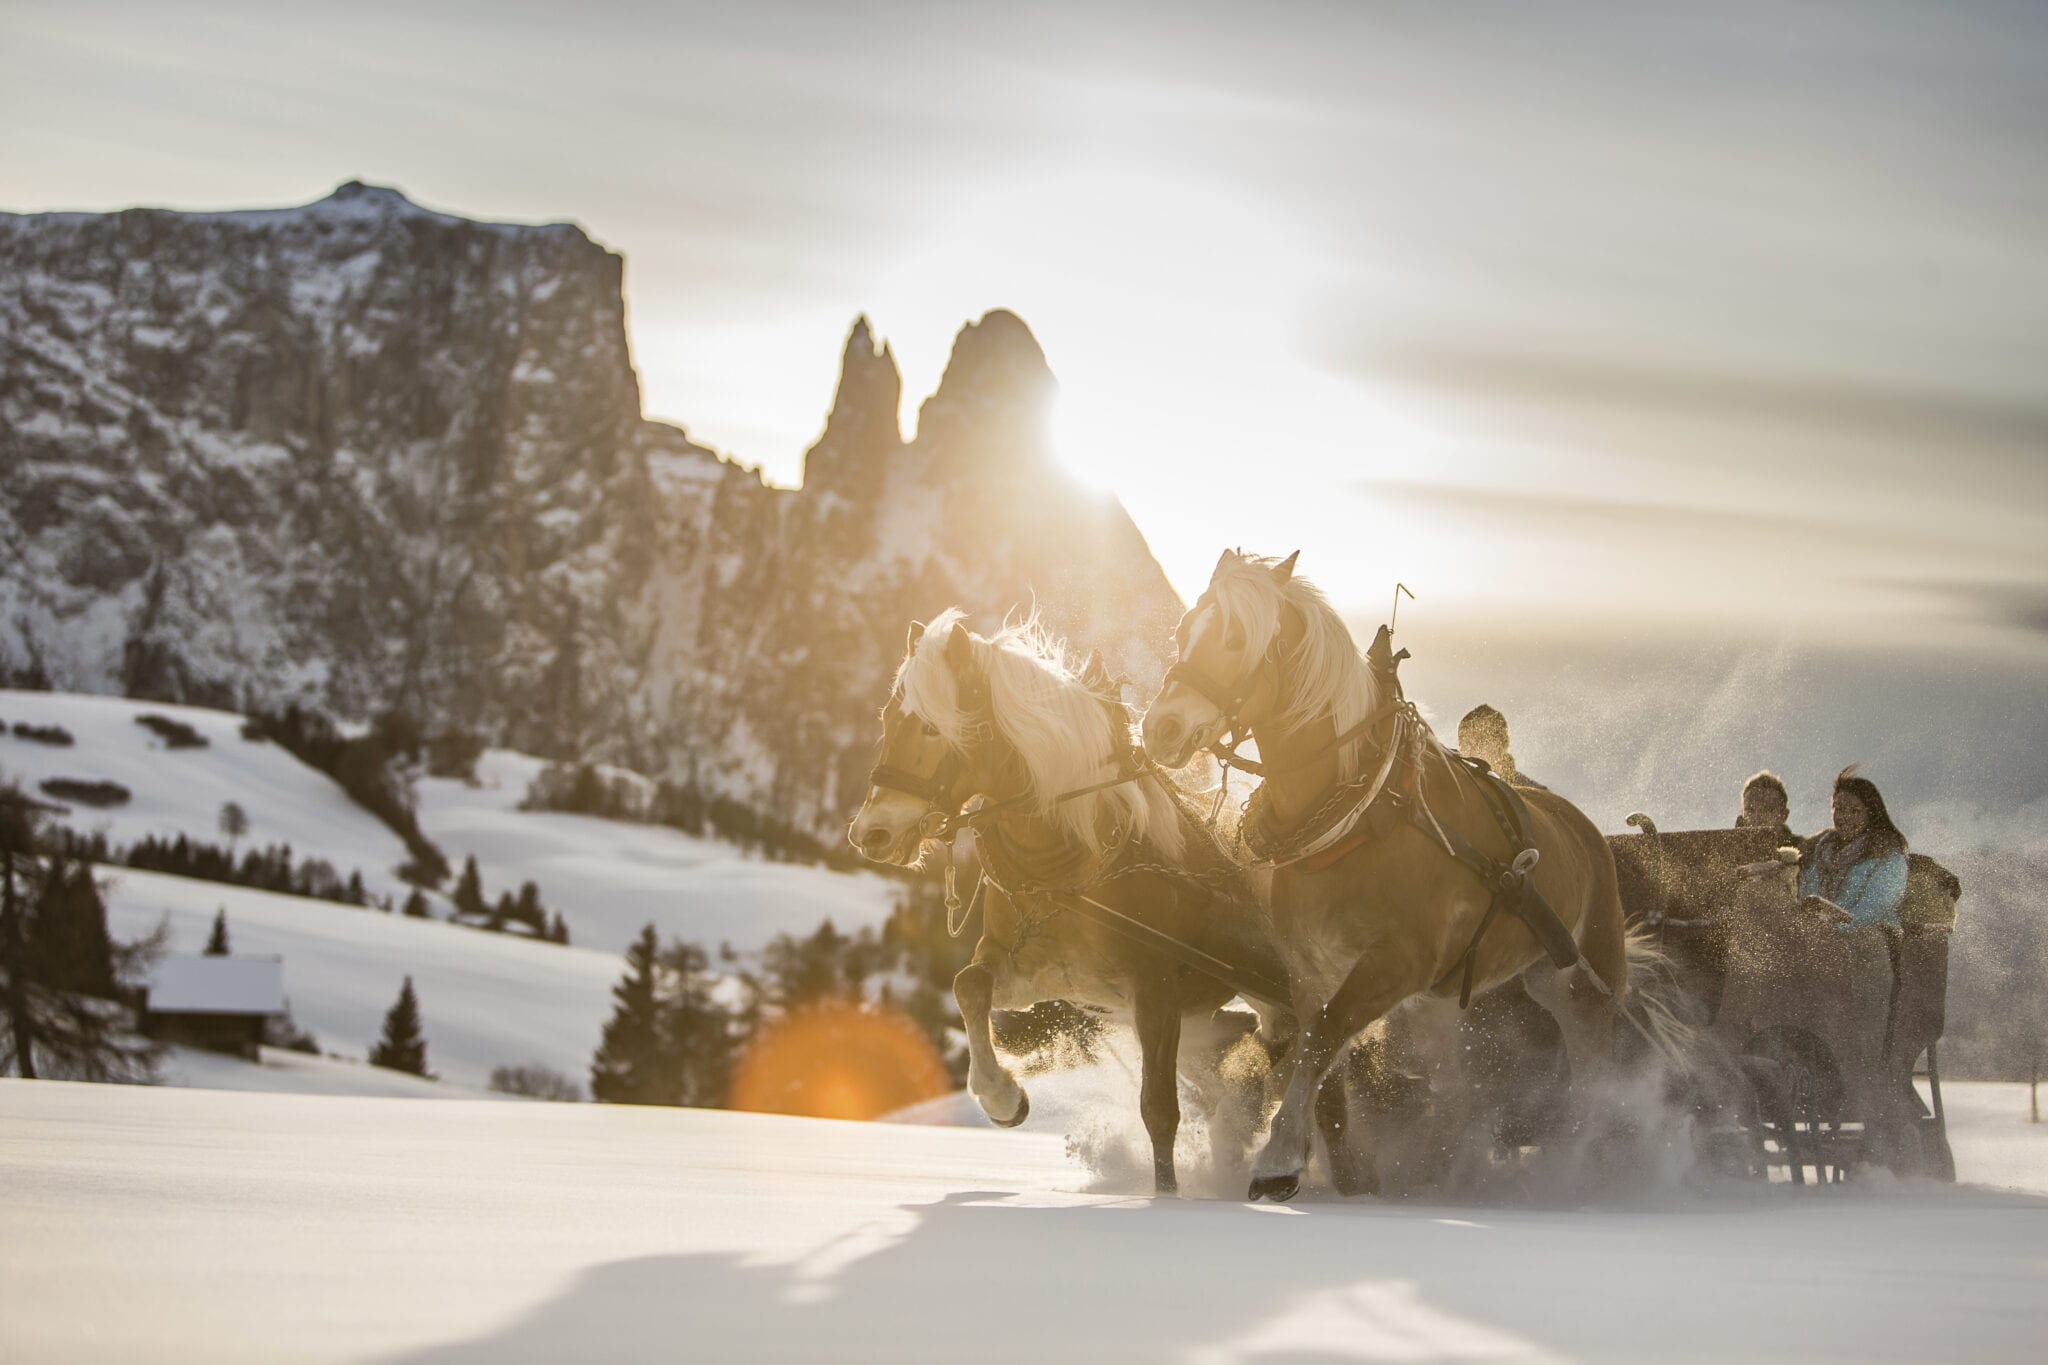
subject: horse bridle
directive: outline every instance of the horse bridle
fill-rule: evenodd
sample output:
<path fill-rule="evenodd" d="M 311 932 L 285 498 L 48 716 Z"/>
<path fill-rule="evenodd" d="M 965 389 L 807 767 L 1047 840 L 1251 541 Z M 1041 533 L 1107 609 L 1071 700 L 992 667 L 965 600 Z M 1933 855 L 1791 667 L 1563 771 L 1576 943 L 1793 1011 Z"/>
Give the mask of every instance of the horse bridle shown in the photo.
<path fill-rule="evenodd" d="M 1222 765 L 1253 773 L 1262 773 L 1266 770 L 1258 761 L 1241 758 L 1237 750 L 1250 737 L 1240 714 L 1263 669 L 1276 666 L 1281 633 L 1276 630 L 1265 651 L 1249 664 L 1230 686 L 1220 685 L 1184 658 L 1179 659 L 1167 669 L 1162 680 L 1161 691 L 1177 683 L 1195 692 L 1217 708 L 1222 718 L 1222 728 L 1208 750 Z"/>
<path fill-rule="evenodd" d="M 964 827 L 976 827 L 987 821 L 1009 818 L 1035 798 L 1028 792 L 983 806 L 971 812 L 964 808 L 973 794 L 960 795 L 957 789 L 966 772 L 966 755 L 951 743 L 929 777 L 888 763 L 878 763 L 868 774 L 869 786 L 907 794 L 932 808 L 923 819 L 923 836 L 943 840 Z M 996 740 L 995 726 L 988 713 L 987 682 L 978 676 L 962 682 L 963 708 L 976 718 L 968 724 L 962 742 L 968 746 L 989 745 Z M 1132 749 L 1120 759 L 1112 777 L 1067 791 L 1050 798 L 1054 806 L 1140 779 L 1149 770 L 1139 750 Z M 1107 696 L 1103 701 L 1121 712 L 1121 702 Z"/>
<path fill-rule="evenodd" d="M 925 819 L 927 837 L 943 838 L 961 818 L 963 807 L 972 794 L 961 795 L 957 789 L 966 772 L 966 756 L 963 749 L 949 742 L 940 760 L 929 777 L 885 762 L 877 763 L 867 776 L 870 787 L 903 793 L 932 807 Z M 995 727 L 987 715 L 987 684 L 978 676 L 961 681 L 963 710 L 975 718 L 967 724 L 962 743 L 969 746 L 987 745 L 995 740 Z"/>
<path fill-rule="evenodd" d="M 1265 652 L 1247 667 L 1232 687 L 1224 688 L 1182 658 L 1167 669 L 1162 682 L 1162 689 L 1177 682 L 1198 693 L 1218 709 L 1224 719 L 1217 740 L 1206 748 L 1221 766 L 1268 778 L 1279 774 L 1307 769 L 1330 753 L 1338 752 L 1382 723 L 1402 707 L 1397 687 L 1394 698 L 1302 759 L 1282 767 L 1267 761 L 1244 758 L 1238 750 L 1251 738 L 1240 712 L 1264 668 L 1276 667 L 1282 632 L 1276 630 Z"/>

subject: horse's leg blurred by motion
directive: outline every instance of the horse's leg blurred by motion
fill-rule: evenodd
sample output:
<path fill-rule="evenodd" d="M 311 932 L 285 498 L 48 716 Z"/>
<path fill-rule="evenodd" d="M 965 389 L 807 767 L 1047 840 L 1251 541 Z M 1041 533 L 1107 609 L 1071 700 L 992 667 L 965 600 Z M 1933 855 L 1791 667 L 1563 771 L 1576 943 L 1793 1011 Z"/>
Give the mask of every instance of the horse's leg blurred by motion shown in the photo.
<path fill-rule="evenodd" d="M 1385 960 L 1372 952 L 1362 956 L 1327 1004 L 1312 1017 L 1293 1055 L 1285 1089 L 1264 1145 L 1254 1163 L 1249 1198 L 1285 1202 L 1298 1192 L 1301 1173 L 1306 1166 L 1316 1093 L 1335 1059 L 1363 1029 L 1422 988 L 1404 974 L 1389 974 Z"/>
<path fill-rule="evenodd" d="M 1135 1025 L 1141 1055 L 1140 1112 L 1152 1144 L 1156 1195 L 1177 1194 L 1178 1182 L 1173 1152 L 1180 1122 L 1178 1058 L 1182 1023 L 1174 970 L 1169 965 L 1157 974 L 1142 976 L 1136 984 Z"/>
<path fill-rule="evenodd" d="M 994 1047 L 991 1018 L 996 970 L 985 960 L 983 947 L 978 946 L 974 960 L 957 974 L 954 981 L 955 998 L 960 1011 L 970 1055 L 968 1088 L 989 1118 L 1000 1126 L 1012 1127 L 1022 1122 L 1029 1112 L 1028 1096 L 998 1057 Z"/>

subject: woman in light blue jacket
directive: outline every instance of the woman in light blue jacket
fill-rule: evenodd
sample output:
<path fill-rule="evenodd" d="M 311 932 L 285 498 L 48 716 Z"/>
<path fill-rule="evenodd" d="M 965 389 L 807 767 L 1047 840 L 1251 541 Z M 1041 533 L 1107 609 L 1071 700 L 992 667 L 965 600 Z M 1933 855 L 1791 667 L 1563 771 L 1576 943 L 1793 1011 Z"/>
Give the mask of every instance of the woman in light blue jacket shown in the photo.
<path fill-rule="evenodd" d="M 1841 931 L 1878 926 L 1899 927 L 1899 908 L 1907 891 L 1907 842 L 1890 817 L 1877 787 L 1850 768 L 1838 775 L 1833 790 L 1833 827 L 1815 837 L 1800 865 L 1799 893 L 1803 899 L 1826 901 L 1849 915 Z"/>

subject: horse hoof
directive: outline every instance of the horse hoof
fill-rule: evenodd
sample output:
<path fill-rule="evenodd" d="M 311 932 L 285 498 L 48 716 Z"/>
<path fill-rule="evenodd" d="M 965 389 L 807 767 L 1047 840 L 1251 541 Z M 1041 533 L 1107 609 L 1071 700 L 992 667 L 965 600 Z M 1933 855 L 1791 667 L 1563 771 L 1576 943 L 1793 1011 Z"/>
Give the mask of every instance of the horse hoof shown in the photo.
<path fill-rule="evenodd" d="M 1021 1097 L 1019 1106 L 1015 1114 L 1006 1120 L 1002 1119 L 992 1119 L 1000 1128 L 1013 1128 L 1022 1124 L 1029 1115 L 1030 1109 L 1028 1092 Z"/>
<path fill-rule="evenodd" d="M 1299 1192 L 1299 1174 L 1277 1176 L 1254 1177 L 1249 1190 L 1249 1201 L 1283 1203 L 1289 1201 Z"/>

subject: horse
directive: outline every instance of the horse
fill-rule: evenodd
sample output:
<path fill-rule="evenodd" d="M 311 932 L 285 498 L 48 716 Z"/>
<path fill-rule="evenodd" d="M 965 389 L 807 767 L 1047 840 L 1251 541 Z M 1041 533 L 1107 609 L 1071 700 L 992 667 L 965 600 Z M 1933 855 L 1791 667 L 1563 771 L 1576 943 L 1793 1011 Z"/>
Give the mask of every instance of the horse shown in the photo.
<path fill-rule="evenodd" d="M 1507 785 L 1439 744 L 1400 691 L 1386 635 L 1366 659 L 1326 597 L 1286 560 L 1225 551 L 1206 590 L 1175 628 L 1176 659 L 1142 723 L 1143 743 L 1155 762 L 1176 769 L 1207 749 L 1227 765 L 1263 774 L 1239 837 L 1272 870 L 1271 915 L 1303 1028 L 1266 1141 L 1254 1161 L 1250 1198 L 1283 1201 L 1295 1195 L 1307 1160 L 1312 1106 L 1330 1064 L 1353 1038 L 1406 1002 L 1424 1037 L 1454 1034 L 1459 1004 L 1514 977 L 1559 1024 L 1576 1090 L 1609 1071 L 1616 1005 L 1629 986 L 1631 963 L 1655 952 L 1629 938 L 1608 843 L 1588 818 L 1556 793 Z M 1356 1189 L 1375 1190 L 1370 1150 L 1348 1156 Z M 1257 743 L 1256 761 L 1236 753 L 1245 739 Z M 1678 1021 L 1661 1016 L 1664 1043 Z"/>
<path fill-rule="evenodd" d="M 989 1014 L 1060 999 L 1132 1022 L 1141 1052 L 1140 1110 L 1152 1147 L 1156 1193 L 1177 1192 L 1174 1146 L 1181 1118 L 1177 1076 L 1184 1071 L 1209 1108 L 1212 1142 L 1220 1159 L 1241 1162 L 1257 1119 L 1224 1076 L 1224 1055 L 1248 1033 L 1220 1009 L 1240 991 L 1128 932 L 1153 927 L 1180 944 L 1210 943 L 1226 960 L 1259 963 L 1277 981 L 1280 967 L 1255 910 L 1257 894 L 1167 781 L 1135 748 L 1131 719 L 1094 658 L 1085 674 L 1070 667 L 1061 646 L 1028 621 L 982 638 L 954 608 L 925 626 L 913 622 L 883 717 L 881 757 L 847 837 L 858 852 L 875 861 L 918 866 L 937 838 L 963 826 L 973 830 L 983 870 L 983 924 L 972 959 L 953 982 L 970 1050 L 969 1089 L 991 1121 L 1013 1127 L 1029 1114 L 1029 1097 L 995 1052 Z"/>

